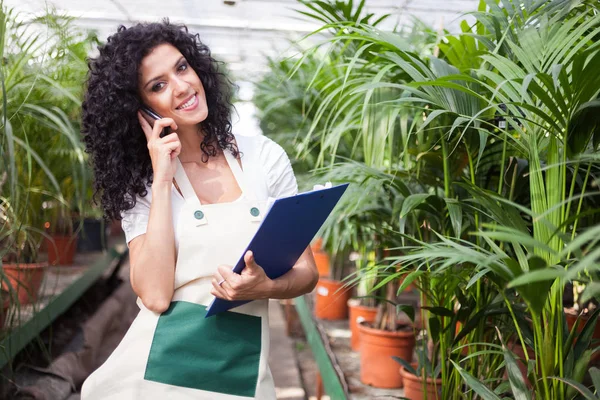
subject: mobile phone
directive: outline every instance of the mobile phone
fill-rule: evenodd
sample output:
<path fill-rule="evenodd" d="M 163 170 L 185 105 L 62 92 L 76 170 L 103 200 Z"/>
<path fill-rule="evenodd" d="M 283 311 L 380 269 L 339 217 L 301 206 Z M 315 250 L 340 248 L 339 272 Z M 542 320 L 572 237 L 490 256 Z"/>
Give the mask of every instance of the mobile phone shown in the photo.
<path fill-rule="evenodd" d="M 141 105 L 141 111 L 151 119 L 146 118 L 150 124 L 152 127 L 153 125 L 153 120 L 158 120 L 163 118 L 157 113 L 149 107 L 145 105 Z M 159 135 L 160 139 L 161 138 L 171 133 L 171 128 L 169 127 L 165 127 Z"/>

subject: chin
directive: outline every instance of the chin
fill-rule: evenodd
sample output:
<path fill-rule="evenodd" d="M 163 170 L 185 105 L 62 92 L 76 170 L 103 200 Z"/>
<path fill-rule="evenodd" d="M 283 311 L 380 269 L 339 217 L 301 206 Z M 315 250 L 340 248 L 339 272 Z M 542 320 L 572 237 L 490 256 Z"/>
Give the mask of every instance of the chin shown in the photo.
<path fill-rule="evenodd" d="M 206 120 L 206 119 L 208 115 L 208 111 L 207 109 L 203 109 L 198 111 L 194 113 L 194 115 L 187 116 L 182 118 L 182 117 L 177 118 L 176 121 L 178 125 L 196 125 Z"/>

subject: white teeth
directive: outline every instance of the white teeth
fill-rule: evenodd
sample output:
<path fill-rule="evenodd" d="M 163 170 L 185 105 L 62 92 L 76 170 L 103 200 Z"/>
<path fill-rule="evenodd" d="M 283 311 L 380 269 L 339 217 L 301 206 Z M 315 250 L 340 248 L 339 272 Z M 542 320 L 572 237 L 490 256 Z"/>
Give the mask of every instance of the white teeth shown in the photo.
<path fill-rule="evenodd" d="M 189 107 L 195 103 L 195 94 L 193 97 L 177 109 L 184 109 L 188 107 Z"/>

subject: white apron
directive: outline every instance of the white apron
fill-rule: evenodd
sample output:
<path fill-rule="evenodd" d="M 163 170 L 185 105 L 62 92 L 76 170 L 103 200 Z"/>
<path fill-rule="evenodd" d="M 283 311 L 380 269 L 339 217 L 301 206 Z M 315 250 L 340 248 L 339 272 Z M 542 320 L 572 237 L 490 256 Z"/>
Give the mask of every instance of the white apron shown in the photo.
<path fill-rule="evenodd" d="M 211 301 L 211 278 L 219 265 L 235 265 L 256 231 L 265 212 L 266 201 L 258 201 L 236 159 L 226 150 L 226 159 L 242 191 L 242 197 L 234 202 L 202 205 L 195 193 L 178 159 L 175 179 L 186 201 L 177 223 L 178 253 L 175 274 L 175 291 L 169 309 L 160 315 L 145 308 L 138 297 L 140 312 L 119 345 L 103 365 L 88 377 L 82 388 L 81 400 L 112 399 L 146 399 L 245 400 L 249 399 L 276 400 L 275 389 L 268 363 L 269 341 L 268 300 L 256 300 L 227 312 L 205 319 L 206 307 Z"/>

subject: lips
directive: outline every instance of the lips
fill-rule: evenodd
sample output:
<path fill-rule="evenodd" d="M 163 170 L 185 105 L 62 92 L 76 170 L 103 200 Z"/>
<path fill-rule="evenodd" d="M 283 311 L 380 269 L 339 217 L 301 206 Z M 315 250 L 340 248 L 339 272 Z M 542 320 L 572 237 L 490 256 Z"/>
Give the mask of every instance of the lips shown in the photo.
<path fill-rule="evenodd" d="M 178 106 L 175 108 L 178 110 L 183 110 L 186 108 L 191 106 L 195 103 L 196 99 L 196 93 L 194 93 L 184 101 Z"/>

